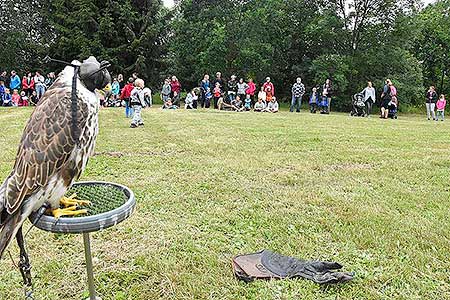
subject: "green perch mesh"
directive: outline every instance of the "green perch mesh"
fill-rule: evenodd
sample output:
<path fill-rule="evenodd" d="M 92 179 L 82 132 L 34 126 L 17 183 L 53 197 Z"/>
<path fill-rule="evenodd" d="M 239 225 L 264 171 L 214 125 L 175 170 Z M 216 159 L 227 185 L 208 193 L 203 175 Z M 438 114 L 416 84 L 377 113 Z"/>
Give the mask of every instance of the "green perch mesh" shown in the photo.
<path fill-rule="evenodd" d="M 124 191 L 113 185 L 103 184 L 81 184 L 75 185 L 66 193 L 66 197 L 70 197 L 74 192 L 78 196 L 74 199 L 83 200 L 87 200 L 91 202 L 91 204 L 87 206 L 84 206 L 78 209 L 87 209 L 88 212 L 89 213 L 77 216 L 80 217 L 94 215 L 110 211 L 123 205 L 128 199 L 128 198 Z"/>

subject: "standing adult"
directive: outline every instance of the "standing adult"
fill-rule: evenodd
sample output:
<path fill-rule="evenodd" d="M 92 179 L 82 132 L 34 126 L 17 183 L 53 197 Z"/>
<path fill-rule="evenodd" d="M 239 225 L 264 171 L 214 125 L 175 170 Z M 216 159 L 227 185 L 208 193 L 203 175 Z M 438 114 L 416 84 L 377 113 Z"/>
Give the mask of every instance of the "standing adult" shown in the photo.
<path fill-rule="evenodd" d="M 46 89 L 49 89 L 51 87 L 55 80 L 55 73 L 53 72 L 51 72 L 47 74 L 47 78 L 45 79 L 45 83 Z"/>
<path fill-rule="evenodd" d="M 201 107 L 204 108 L 206 99 L 206 93 L 207 95 L 208 91 L 211 91 L 211 85 L 208 74 L 205 74 L 203 79 L 200 84 L 201 97 L 200 102 L 201 100 Z"/>
<path fill-rule="evenodd" d="M 305 93 L 305 87 L 303 83 L 302 82 L 302 78 L 298 77 L 292 87 L 292 99 L 290 108 L 290 112 L 293 112 L 295 107 L 297 113 L 300 113 L 300 110 L 302 98 Z"/>
<path fill-rule="evenodd" d="M 17 74 L 15 70 L 11 71 L 10 84 L 10 90 L 12 91 L 16 89 L 17 90 L 19 90 L 21 86 L 21 82 L 20 78 Z"/>
<path fill-rule="evenodd" d="M 123 74 L 118 74 L 117 78 L 118 84 L 119 82 L 120 91 L 124 88 L 125 84 L 126 84 L 123 77 Z"/>
<path fill-rule="evenodd" d="M 381 95 L 381 114 L 380 118 L 387 118 L 388 112 L 389 103 L 391 102 L 392 98 L 390 85 L 391 83 L 390 79 L 386 79 L 385 84 L 383 88 L 383 91 Z"/>
<path fill-rule="evenodd" d="M 366 107 L 366 112 L 367 116 L 370 116 L 372 109 L 373 104 L 376 102 L 376 93 L 375 89 L 372 84 L 372 82 L 368 81 L 367 86 L 361 93 L 364 94 L 364 100 Z"/>
<path fill-rule="evenodd" d="M 331 79 L 328 78 L 323 86 L 322 92 L 322 96 L 327 98 L 328 108 L 328 113 L 330 113 L 331 109 L 331 104 L 333 92 L 333 89 Z"/>
<path fill-rule="evenodd" d="M 256 90 L 256 86 L 252 78 L 250 78 L 248 84 L 248 88 L 246 90 L 246 95 L 250 95 L 251 103 L 253 106 L 254 102 L 254 97 Z"/>
<path fill-rule="evenodd" d="M 172 76 L 171 83 L 172 99 L 172 103 L 173 105 L 180 106 L 180 101 L 181 85 L 176 76 Z"/>
<path fill-rule="evenodd" d="M 223 78 L 222 79 L 222 75 L 221 72 L 217 72 L 216 74 L 216 78 L 214 80 L 212 84 L 213 87 L 216 87 L 216 84 L 219 83 L 221 89 L 223 90 L 225 87 L 225 82 Z"/>
<path fill-rule="evenodd" d="M 8 87 L 7 83 L 7 73 L 6 71 L 2 71 L 0 75 L 0 81 L 2 81 L 6 87 L 7 85 Z"/>
<path fill-rule="evenodd" d="M 28 98 L 30 98 L 32 93 L 35 88 L 35 85 L 33 77 L 31 72 L 30 72 L 22 78 L 22 88 Z"/>
<path fill-rule="evenodd" d="M 37 94 L 37 98 L 40 99 L 45 92 L 46 89 L 45 84 L 45 78 L 41 75 L 39 71 L 36 71 L 34 78 L 36 94 Z"/>
<path fill-rule="evenodd" d="M 169 99 L 170 99 L 172 91 L 171 83 L 171 79 L 170 78 L 166 78 L 162 87 L 161 93 L 161 97 L 164 105 Z"/>
<path fill-rule="evenodd" d="M 246 97 L 246 91 L 249 86 L 248 85 L 244 80 L 243 78 L 240 78 L 238 83 L 237 84 L 237 95 L 241 98 L 239 99 L 244 100 Z"/>
<path fill-rule="evenodd" d="M 436 120 L 435 111 L 435 107 L 438 97 L 437 92 L 436 94 L 435 87 L 433 86 L 431 86 L 427 92 L 426 97 L 426 101 L 427 119 L 430 120 L 431 115 L 433 120 Z"/>
<path fill-rule="evenodd" d="M 228 81 L 228 86 L 227 84 L 228 90 L 228 102 L 230 103 L 236 99 L 237 91 L 237 84 L 236 75 L 232 75 L 230 81 Z"/>
<path fill-rule="evenodd" d="M 266 96 L 269 92 L 272 96 L 275 96 L 275 91 L 273 83 L 272 84 L 271 79 L 270 77 L 266 77 L 266 81 L 264 82 L 263 87 L 264 92 L 266 92 Z"/>

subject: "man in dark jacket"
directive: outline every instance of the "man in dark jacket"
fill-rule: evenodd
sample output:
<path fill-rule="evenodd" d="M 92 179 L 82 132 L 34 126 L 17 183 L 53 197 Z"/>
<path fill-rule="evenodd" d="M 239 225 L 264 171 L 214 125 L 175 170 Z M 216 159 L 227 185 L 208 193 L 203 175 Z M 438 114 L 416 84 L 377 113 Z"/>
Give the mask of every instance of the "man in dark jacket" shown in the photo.
<path fill-rule="evenodd" d="M 431 86 L 427 92 L 426 97 L 426 103 L 427 115 L 427 119 L 430 120 L 431 115 L 433 120 L 437 119 L 436 118 L 435 113 L 435 107 L 438 97 L 437 92 L 436 94 L 435 87 L 433 86 Z"/>

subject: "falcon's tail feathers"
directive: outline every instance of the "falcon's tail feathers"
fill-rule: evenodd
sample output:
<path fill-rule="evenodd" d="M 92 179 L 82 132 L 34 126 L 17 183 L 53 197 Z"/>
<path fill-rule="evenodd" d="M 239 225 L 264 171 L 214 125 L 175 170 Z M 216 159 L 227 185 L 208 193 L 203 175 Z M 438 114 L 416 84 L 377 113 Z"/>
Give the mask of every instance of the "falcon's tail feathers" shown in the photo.
<path fill-rule="evenodd" d="M 9 216 L 1 226 L 0 237 L 0 259 L 1 259 L 5 250 L 9 245 L 15 236 L 18 230 L 21 225 L 20 222 L 20 213 L 16 212 L 15 214 Z"/>

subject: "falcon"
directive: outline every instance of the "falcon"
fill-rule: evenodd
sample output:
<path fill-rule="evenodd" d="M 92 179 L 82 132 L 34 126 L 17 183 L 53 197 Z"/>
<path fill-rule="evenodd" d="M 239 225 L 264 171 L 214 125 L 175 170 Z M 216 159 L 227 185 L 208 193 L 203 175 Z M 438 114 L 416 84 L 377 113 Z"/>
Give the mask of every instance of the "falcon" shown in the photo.
<path fill-rule="evenodd" d="M 99 63 L 94 57 L 90 57 L 81 63 L 75 60 L 61 72 L 52 86 L 46 91 L 33 112 L 23 132 L 13 169 L 9 175 L 0 187 L 0 258 L 15 236 L 21 250 L 21 264 L 29 262 L 23 244 L 22 226 L 25 220 L 34 212 L 46 205 L 50 210 L 58 210 L 60 206 L 60 200 L 86 167 L 89 157 L 93 154 L 95 143 L 98 133 L 98 121 L 99 101 L 96 95 L 96 90 L 107 89 L 111 80 L 110 74 L 107 70 L 108 62 Z M 70 214 L 70 212 L 62 211 L 59 215 Z"/>

